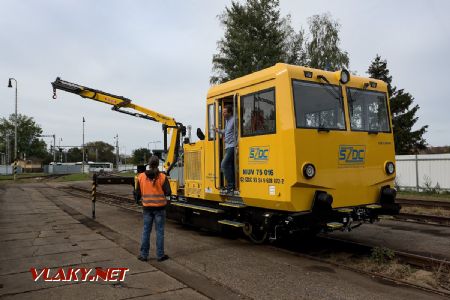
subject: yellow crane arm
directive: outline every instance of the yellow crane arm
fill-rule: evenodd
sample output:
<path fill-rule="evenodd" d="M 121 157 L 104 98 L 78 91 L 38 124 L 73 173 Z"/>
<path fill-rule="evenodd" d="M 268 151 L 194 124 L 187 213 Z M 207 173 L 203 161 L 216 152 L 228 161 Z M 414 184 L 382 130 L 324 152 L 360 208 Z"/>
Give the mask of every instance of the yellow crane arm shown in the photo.
<path fill-rule="evenodd" d="M 163 125 L 164 137 L 164 150 L 167 151 L 167 135 L 168 131 L 172 130 L 171 140 L 167 158 L 164 164 L 167 174 L 172 169 L 178 157 L 178 151 L 180 143 L 180 133 L 183 137 L 186 133 L 186 128 L 180 123 L 176 122 L 174 118 L 169 117 L 133 103 L 130 99 L 90 88 L 66 81 L 62 80 L 58 76 L 52 84 L 54 93 L 52 98 L 56 99 L 56 91 L 57 89 L 76 94 L 82 97 L 107 104 L 112 105 L 112 110 L 161 123 Z M 124 108 L 132 109 L 140 113 L 135 113 L 122 109 Z"/>

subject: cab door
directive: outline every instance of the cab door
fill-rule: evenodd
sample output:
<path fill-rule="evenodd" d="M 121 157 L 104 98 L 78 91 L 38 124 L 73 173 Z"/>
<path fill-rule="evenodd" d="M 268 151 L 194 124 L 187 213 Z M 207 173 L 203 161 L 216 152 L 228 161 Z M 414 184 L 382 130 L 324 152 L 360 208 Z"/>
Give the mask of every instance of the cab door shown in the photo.
<path fill-rule="evenodd" d="M 221 98 L 216 101 L 216 108 L 218 124 L 218 128 L 223 130 L 225 127 L 225 123 L 226 121 L 223 115 L 223 110 L 226 105 L 231 105 L 233 109 L 234 123 L 234 135 L 235 139 L 234 156 L 235 190 L 239 192 L 239 122 L 239 103 L 238 105 L 239 97 L 238 93 Z M 217 183 L 219 186 L 219 190 L 224 188 L 226 184 L 224 176 L 220 169 L 221 163 L 224 157 L 225 150 L 224 135 L 216 134 L 215 144 L 216 148 L 215 154 L 217 163 L 216 168 L 216 172 L 218 175 L 217 179 Z"/>
<path fill-rule="evenodd" d="M 236 143 L 234 155 L 235 185 L 237 191 L 239 188 L 239 138 L 238 134 L 239 118 L 239 112 L 238 95 L 234 94 L 221 98 L 215 99 L 212 101 L 208 101 L 207 110 L 207 130 L 206 153 L 206 192 L 209 193 L 219 194 L 226 184 L 225 179 L 221 171 L 221 162 L 224 156 L 224 148 L 225 146 L 223 136 L 215 131 L 215 128 L 224 129 L 225 125 L 225 120 L 222 112 L 225 105 L 232 105 L 235 119 L 235 125 L 234 123 Z"/>

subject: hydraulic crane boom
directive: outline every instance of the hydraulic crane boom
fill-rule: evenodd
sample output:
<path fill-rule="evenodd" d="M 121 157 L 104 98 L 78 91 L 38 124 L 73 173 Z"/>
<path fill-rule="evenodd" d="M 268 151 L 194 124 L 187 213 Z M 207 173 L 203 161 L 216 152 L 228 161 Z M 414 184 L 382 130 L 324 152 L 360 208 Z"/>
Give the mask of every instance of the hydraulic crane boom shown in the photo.
<path fill-rule="evenodd" d="M 185 137 L 186 129 L 181 123 L 176 122 L 174 118 L 169 117 L 133 103 L 130 99 L 90 88 L 62 80 L 58 76 L 52 84 L 54 93 L 52 98 L 56 99 L 56 91 L 57 89 L 76 94 L 82 97 L 107 104 L 112 105 L 112 110 L 161 123 L 164 131 L 164 151 L 167 152 L 167 134 L 171 129 L 172 131 L 170 146 L 164 166 L 165 170 L 169 174 L 178 158 L 178 152 L 180 144 L 180 135 Z M 140 112 L 138 113 L 124 110 L 124 108 L 131 109 Z"/>

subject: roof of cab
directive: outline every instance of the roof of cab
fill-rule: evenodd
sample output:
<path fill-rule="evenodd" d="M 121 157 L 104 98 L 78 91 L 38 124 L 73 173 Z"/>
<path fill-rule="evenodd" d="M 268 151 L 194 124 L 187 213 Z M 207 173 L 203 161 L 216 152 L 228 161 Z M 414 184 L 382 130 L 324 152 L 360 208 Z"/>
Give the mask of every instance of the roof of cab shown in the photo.
<path fill-rule="evenodd" d="M 340 71 L 333 72 L 301 66 L 292 65 L 281 63 L 277 63 L 276 65 L 229 81 L 224 83 L 213 86 L 208 90 L 207 98 L 216 97 L 242 88 L 273 79 L 277 76 L 286 72 L 288 72 L 291 76 L 296 77 L 295 74 L 303 74 L 303 71 L 311 71 L 316 75 L 320 74 L 326 76 L 330 83 L 334 84 L 338 84 Z M 364 83 L 368 81 L 369 77 L 364 77 L 353 75 L 351 75 L 351 83 L 360 83 L 362 88 Z M 370 81 L 378 82 L 378 89 L 386 89 L 386 83 L 383 81 L 370 78 Z"/>

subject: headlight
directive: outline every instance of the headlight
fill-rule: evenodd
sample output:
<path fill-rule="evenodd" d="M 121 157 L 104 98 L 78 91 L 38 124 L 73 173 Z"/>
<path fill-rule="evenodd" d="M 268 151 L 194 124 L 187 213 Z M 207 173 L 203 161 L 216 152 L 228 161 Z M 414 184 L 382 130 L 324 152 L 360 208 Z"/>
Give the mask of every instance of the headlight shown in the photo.
<path fill-rule="evenodd" d="M 310 179 L 314 177 L 316 172 L 314 165 L 310 163 L 308 163 L 303 166 L 303 174 L 305 178 Z"/>
<path fill-rule="evenodd" d="M 385 171 L 388 175 L 392 175 L 395 171 L 395 166 L 393 162 L 387 162 L 385 165 Z"/>
<path fill-rule="evenodd" d="M 340 81 L 343 85 L 344 84 L 348 83 L 350 79 L 350 75 L 349 71 L 348 71 L 344 69 L 344 70 L 341 71 L 340 77 Z"/>

